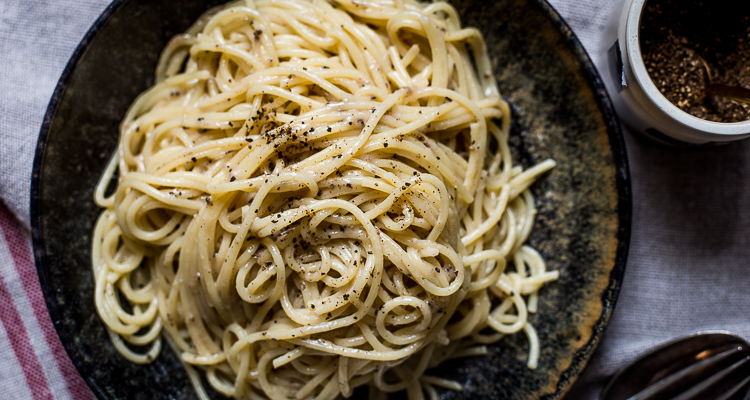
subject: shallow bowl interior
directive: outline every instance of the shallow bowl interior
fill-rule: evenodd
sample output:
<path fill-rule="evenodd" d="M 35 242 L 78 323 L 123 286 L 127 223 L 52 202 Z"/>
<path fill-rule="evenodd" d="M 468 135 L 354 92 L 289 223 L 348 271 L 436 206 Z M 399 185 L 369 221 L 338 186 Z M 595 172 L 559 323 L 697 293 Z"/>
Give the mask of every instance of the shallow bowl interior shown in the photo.
<path fill-rule="evenodd" d="M 630 218 L 630 189 L 624 145 L 614 113 L 595 69 L 569 28 L 544 0 L 504 0 L 490 3 L 464 0 L 454 1 L 466 25 L 478 26 L 484 34 L 501 91 L 513 108 L 512 145 L 517 160 L 526 167 L 547 158 L 554 158 L 559 165 L 532 188 L 537 200 L 538 216 L 530 243 L 544 255 L 550 268 L 560 271 L 560 280 L 543 287 L 539 310 L 531 319 L 541 338 L 542 352 L 538 369 L 526 368 L 527 342 L 523 334 L 507 337 L 491 347 L 489 356 L 460 359 L 434 372 L 465 383 L 465 392 L 442 392 L 442 399 L 554 399 L 562 397 L 581 372 L 601 337 L 612 311 L 622 277 L 627 252 Z M 173 35 L 183 32 L 203 11 L 223 1 L 177 2 L 169 0 L 117 0 L 106 10 L 76 50 L 55 91 L 41 131 L 33 173 L 31 206 L 35 257 L 44 294 L 58 334 L 79 371 L 98 397 L 109 399 L 141 398 L 148 399 L 195 398 L 192 388 L 176 356 L 166 348 L 152 365 L 138 366 L 125 361 L 112 346 L 94 308 L 92 272 L 90 266 L 90 235 L 99 211 L 93 201 L 93 189 L 117 141 L 119 123 L 133 99 L 153 82 L 153 73 L 160 50 Z"/>

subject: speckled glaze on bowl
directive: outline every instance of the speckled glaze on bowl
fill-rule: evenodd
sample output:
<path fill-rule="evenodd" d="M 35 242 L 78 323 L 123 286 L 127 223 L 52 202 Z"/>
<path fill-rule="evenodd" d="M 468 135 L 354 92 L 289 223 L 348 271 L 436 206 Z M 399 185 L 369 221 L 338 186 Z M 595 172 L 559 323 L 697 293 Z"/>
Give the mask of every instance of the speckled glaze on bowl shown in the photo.
<path fill-rule="evenodd" d="M 531 317 L 542 342 L 540 365 L 535 371 L 526 368 L 527 341 L 524 334 L 509 336 L 490 348 L 490 356 L 459 359 L 433 373 L 461 381 L 467 388 L 462 392 L 441 392 L 442 399 L 559 399 L 566 393 L 586 364 L 600 340 L 612 312 L 622 277 L 628 249 L 631 205 L 627 160 L 619 127 L 603 85 L 577 39 L 553 9 L 543 0 L 503 0 L 489 4 L 478 1 L 454 0 L 465 24 L 479 27 L 484 33 L 500 88 L 513 110 L 512 146 L 519 162 L 527 167 L 546 158 L 554 158 L 559 165 L 532 188 L 537 198 L 538 216 L 530 243 L 542 252 L 551 269 L 560 270 L 560 280 L 543 288 L 538 313 Z M 149 399 L 196 398 L 176 355 L 166 348 L 154 364 L 143 366 L 132 365 L 117 354 L 94 310 L 92 273 L 90 267 L 90 234 L 99 211 L 91 199 L 94 186 L 116 143 L 119 122 L 135 97 L 153 82 L 153 71 L 160 51 L 173 35 L 183 32 L 203 11 L 225 0 L 175 2 L 170 0 L 117 0 L 106 10 L 79 45 L 55 90 L 40 135 L 33 172 L 31 208 L 35 257 L 42 287 L 55 327 L 72 360 L 95 394 L 102 399 Z"/>

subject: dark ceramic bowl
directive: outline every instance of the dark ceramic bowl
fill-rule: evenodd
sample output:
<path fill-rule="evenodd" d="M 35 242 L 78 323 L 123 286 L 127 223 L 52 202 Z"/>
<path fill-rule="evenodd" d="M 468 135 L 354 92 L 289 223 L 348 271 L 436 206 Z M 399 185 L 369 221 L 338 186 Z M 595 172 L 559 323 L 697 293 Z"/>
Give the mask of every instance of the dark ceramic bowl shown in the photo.
<path fill-rule="evenodd" d="M 538 313 L 530 318 L 541 338 L 542 352 L 539 367 L 533 371 L 526 368 L 527 341 L 524 334 L 507 337 L 492 347 L 489 356 L 460 359 L 434 373 L 453 377 L 466 385 L 466 391 L 441 393 L 443 399 L 559 399 L 566 393 L 589 360 L 610 318 L 621 282 L 627 254 L 631 208 L 628 169 L 622 137 L 610 102 L 594 67 L 570 29 L 544 0 L 504 0 L 491 4 L 466 0 L 454 1 L 466 25 L 477 26 L 484 32 L 500 88 L 513 109 L 512 145 L 518 160 L 526 167 L 546 158 L 554 158 L 559 165 L 534 186 L 539 213 L 530 243 L 542 253 L 551 268 L 560 271 L 560 280 L 543 288 Z M 99 212 L 92 199 L 93 189 L 117 141 L 119 123 L 134 98 L 153 83 L 153 73 L 159 52 L 173 35 L 183 32 L 206 9 L 225 0 L 175 2 L 171 0 L 117 0 L 105 11 L 77 48 L 55 91 L 40 134 L 33 171 L 31 210 L 35 255 L 42 288 L 57 331 L 74 364 L 97 396 L 104 399 L 142 398 L 146 399 L 195 398 L 192 388 L 175 354 L 166 348 L 153 364 L 139 367 L 126 361 L 116 352 L 94 310 L 92 274 L 90 264 L 90 231 Z"/>

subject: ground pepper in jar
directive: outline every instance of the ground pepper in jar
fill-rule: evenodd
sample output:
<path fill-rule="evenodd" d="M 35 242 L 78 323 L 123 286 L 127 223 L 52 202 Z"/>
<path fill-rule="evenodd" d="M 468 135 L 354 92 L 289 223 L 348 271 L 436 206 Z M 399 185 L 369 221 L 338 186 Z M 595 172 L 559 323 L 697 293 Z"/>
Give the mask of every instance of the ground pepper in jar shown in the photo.
<path fill-rule="evenodd" d="M 730 0 L 648 0 L 645 4 L 639 31 L 641 51 L 646 69 L 654 84 L 669 101 L 684 111 L 702 119 L 719 122 L 738 122 L 750 119 L 750 105 L 732 99 L 705 94 L 706 84 L 710 82 L 750 88 L 750 2 Z"/>

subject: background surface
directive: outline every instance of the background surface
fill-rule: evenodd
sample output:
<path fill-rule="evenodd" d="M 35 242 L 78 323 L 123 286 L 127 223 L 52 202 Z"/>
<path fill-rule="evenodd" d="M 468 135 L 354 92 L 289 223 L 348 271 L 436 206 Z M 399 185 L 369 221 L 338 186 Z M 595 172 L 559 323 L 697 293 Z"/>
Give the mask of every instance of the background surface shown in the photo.
<path fill-rule="evenodd" d="M 633 205 L 632 239 L 625 277 L 615 311 L 602 342 L 589 365 L 567 398 L 595 400 L 610 376 L 638 354 L 666 340 L 700 330 L 724 329 L 750 340 L 750 267 L 746 266 L 750 257 L 750 142 L 746 141 L 719 146 L 693 149 L 669 148 L 624 130 L 632 181 Z M 0 0 L 0 200 L 0 389 L 0 398 L 32 399 L 86 399 L 92 396 L 68 359 L 54 331 L 38 285 L 30 245 L 28 204 L 31 168 L 38 132 L 51 95 L 72 51 L 96 18 L 109 5 L 109 0 Z M 575 32 L 595 62 L 609 44 L 610 16 L 622 7 L 622 0 L 549 0 Z"/>

